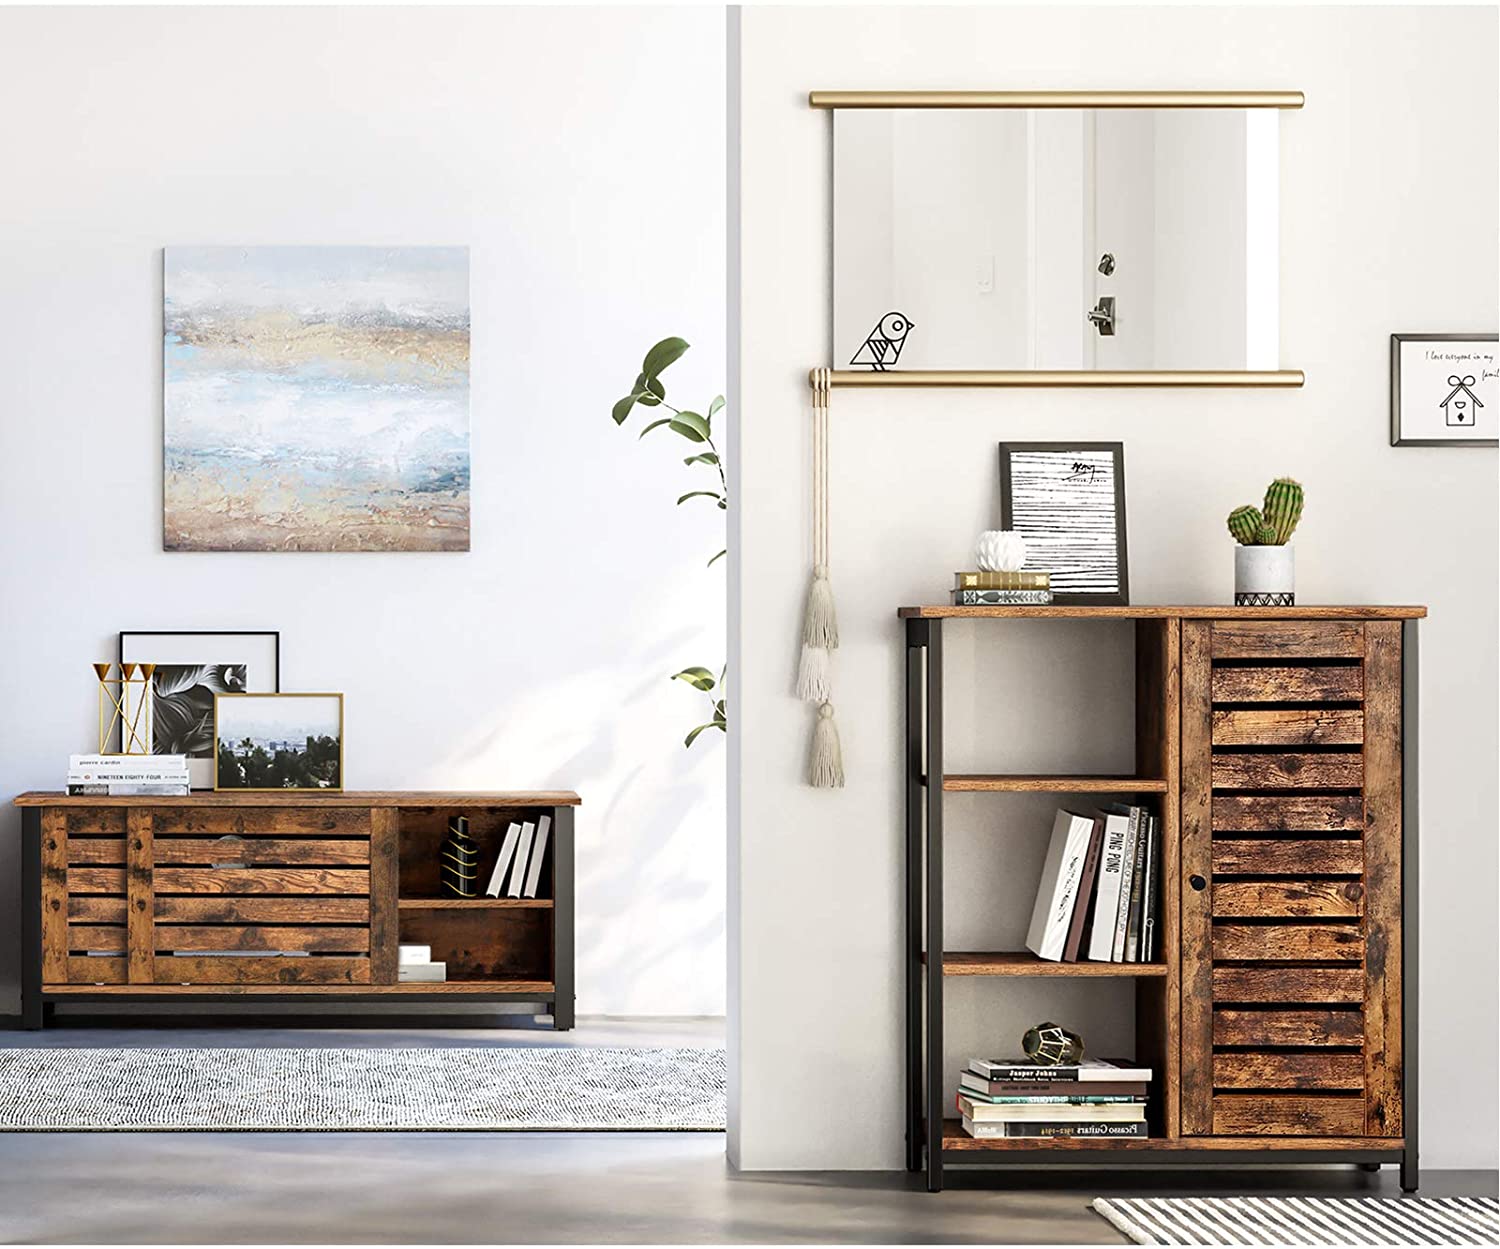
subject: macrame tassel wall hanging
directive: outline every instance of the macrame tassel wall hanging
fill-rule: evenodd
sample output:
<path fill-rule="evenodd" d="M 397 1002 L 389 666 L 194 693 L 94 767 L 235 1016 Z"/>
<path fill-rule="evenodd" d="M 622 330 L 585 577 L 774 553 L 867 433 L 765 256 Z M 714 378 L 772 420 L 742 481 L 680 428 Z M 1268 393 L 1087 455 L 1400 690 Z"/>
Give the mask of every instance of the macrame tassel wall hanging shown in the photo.
<path fill-rule="evenodd" d="M 829 578 L 829 488 L 828 483 L 829 369 L 821 368 L 813 371 L 813 474 L 812 577 L 808 591 L 796 688 L 798 697 L 817 705 L 808 765 L 808 782 L 815 787 L 843 787 L 845 779 L 839 738 L 831 702 L 832 654 L 839 642 L 835 606 Z"/>

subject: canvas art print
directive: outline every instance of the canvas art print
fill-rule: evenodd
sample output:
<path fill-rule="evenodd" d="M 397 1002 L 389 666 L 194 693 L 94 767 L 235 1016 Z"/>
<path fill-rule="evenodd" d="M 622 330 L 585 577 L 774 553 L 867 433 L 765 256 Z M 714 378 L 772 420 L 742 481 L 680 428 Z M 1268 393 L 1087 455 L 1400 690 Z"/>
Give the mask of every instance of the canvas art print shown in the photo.
<path fill-rule="evenodd" d="M 342 789 L 343 695 L 342 694 L 218 694 L 215 699 L 215 737 L 217 744 L 215 789 L 222 790 Z"/>
<path fill-rule="evenodd" d="M 168 247 L 164 275 L 164 547 L 170 551 L 463 551 L 469 549 L 469 363 L 468 250 L 462 247 Z"/>

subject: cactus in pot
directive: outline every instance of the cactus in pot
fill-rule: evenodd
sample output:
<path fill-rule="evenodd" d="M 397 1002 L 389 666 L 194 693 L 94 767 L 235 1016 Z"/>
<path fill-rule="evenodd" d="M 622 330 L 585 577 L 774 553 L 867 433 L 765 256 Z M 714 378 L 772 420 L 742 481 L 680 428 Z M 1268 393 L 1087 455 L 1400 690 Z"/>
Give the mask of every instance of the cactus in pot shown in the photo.
<path fill-rule="evenodd" d="M 1237 507 L 1229 515 L 1226 525 L 1237 543 L 1235 563 L 1235 604 L 1251 606 L 1294 606 L 1294 559 L 1290 541 L 1301 518 L 1304 501 L 1303 487 L 1293 479 L 1284 477 L 1274 480 L 1267 489 L 1261 508 L 1248 505 Z"/>

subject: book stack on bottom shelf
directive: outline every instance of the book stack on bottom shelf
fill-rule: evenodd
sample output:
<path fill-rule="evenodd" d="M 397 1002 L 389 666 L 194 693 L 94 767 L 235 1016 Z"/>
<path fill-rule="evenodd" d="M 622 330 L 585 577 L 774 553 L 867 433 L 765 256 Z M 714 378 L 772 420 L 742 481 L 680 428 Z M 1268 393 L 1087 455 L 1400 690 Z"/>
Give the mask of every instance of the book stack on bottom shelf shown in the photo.
<path fill-rule="evenodd" d="M 1151 1069 L 1116 1062 L 1092 1060 L 1073 1065 L 1038 1065 L 1022 1060 L 973 1059 L 961 1077 L 957 1101 L 965 1133 L 977 1139 L 1074 1137 L 1141 1138 L 1147 1137 L 1146 1110 Z"/>
<path fill-rule="evenodd" d="M 398 948 L 397 980 L 401 983 L 411 982 L 422 983 L 444 983 L 447 979 L 447 962 L 432 960 L 431 945 L 400 944 Z"/>

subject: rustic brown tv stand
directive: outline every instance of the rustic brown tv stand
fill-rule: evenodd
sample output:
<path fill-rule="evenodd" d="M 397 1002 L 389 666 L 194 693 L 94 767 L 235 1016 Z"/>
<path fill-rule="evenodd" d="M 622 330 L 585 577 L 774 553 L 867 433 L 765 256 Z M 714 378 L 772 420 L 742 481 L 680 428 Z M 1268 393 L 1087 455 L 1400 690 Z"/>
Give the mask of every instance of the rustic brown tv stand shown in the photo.
<path fill-rule="evenodd" d="M 23 1025 L 39 1029 L 54 1002 L 142 1000 L 467 1001 L 537 1003 L 560 1031 L 574 1026 L 573 812 L 580 800 L 573 792 L 505 793 L 396 792 L 196 794 L 175 798 L 105 798 L 29 792 L 14 800 L 23 812 Z M 546 813 L 554 822 L 537 898 L 457 899 L 440 895 L 437 851 L 451 815 L 467 815 L 486 877 L 508 823 Z M 397 946 L 402 942 L 428 945 L 449 970 L 444 983 L 397 982 Z"/>
<path fill-rule="evenodd" d="M 902 607 L 907 659 L 906 1092 L 907 1165 L 938 1191 L 946 1168 L 955 1166 L 1301 1162 L 1400 1163 L 1403 1189 L 1417 1186 L 1416 1057 L 1416 766 L 1417 626 L 1422 607 L 1055 606 L 1046 607 Z M 944 794 L 1023 791 L 1119 798 L 1148 806 L 1163 822 L 1162 953 L 1157 963 L 1049 962 L 1025 950 L 952 952 L 943 946 Z M 958 1071 L 944 1067 L 944 979 L 954 976 L 1124 978 L 1135 984 L 1135 1060 L 1154 1069 L 1145 1138 L 972 1138 L 951 1120 Z M 1050 618 L 1124 622 L 1135 629 L 1135 772 L 1129 776 L 944 774 L 943 629 L 962 622 Z"/>

